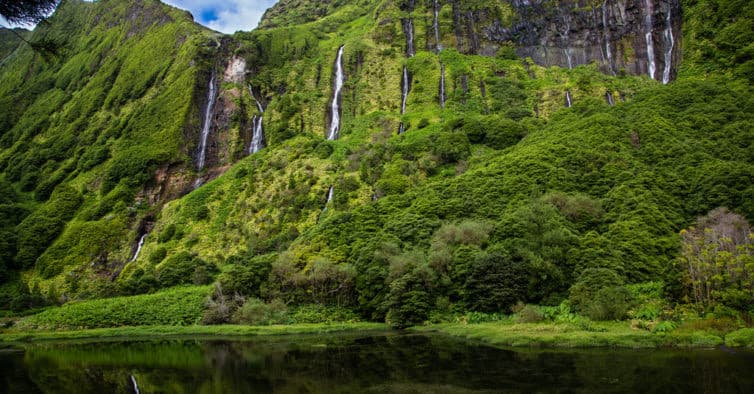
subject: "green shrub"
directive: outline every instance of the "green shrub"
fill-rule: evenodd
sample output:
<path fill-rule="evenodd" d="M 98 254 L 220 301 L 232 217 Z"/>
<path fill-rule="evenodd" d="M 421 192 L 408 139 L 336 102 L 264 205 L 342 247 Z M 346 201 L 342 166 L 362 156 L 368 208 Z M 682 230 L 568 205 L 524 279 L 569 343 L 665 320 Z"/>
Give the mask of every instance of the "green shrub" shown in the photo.
<path fill-rule="evenodd" d="M 281 324 L 286 323 L 286 319 L 288 314 L 288 310 L 285 304 L 278 298 L 266 303 L 256 298 L 250 298 L 245 301 L 241 307 L 237 309 L 232 318 L 233 322 L 239 324 L 260 325 Z"/>
<path fill-rule="evenodd" d="M 187 325 L 196 324 L 201 317 L 204 309 L 204 301 L 210 291 L 211 287 L 203 286 L 201 287 L 183 287 L 167 290 L 156 294 L 120 297 L 79 302 L 75 303 L 69 303 L 61 307 L 49 309 L 43 312 L 24 319 L 17 324 L 20 329 L 36 328 L 41 329 L 73 329 L 130 326 L 149 325 Z"/>
<path fill-rule="evenodd" d="M 189 252 L 183 251 L 169 257 L 157 267 L 157 277 L 162 287 L 169 287 L 180 284 L 191 284 L 194 280 L 194 275 L 197 270 L 203 270 L 209 275 L 216 273 L 218 269 L 213 265 L 208 263 L 192 255 Z"/>
<path fill-rule="evenodd" d="M 528 270 L 522 259 L 518 257 L 512 257 L 500 250 L 491 248 L 487 253 L 479 255 L 473 263 L 469 276 L 465 284 L 466 296 L 465 302 L 470 309 L 483 312 L 510 312 L 512 306 L 525 299 L 528 280 Z"/>
<path fill-rule="evenodd" d="M 540 322 L 544 320 L 545 316 L 543 312 L 539 307 L 535 305 L 528 304 L 516 313 L 516 317 L 515 319 L 517 323 L 535 323 Z"/>

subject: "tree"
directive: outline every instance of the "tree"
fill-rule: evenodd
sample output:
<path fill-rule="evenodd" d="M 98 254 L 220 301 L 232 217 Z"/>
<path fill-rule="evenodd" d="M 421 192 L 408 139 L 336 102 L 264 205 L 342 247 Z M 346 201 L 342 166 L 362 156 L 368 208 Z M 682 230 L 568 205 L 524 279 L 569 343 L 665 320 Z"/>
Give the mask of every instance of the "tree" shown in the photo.
<path fill-rule="evenodd" d="M 681 267 L 685 270 L 686 284 L 695 302 L 705 307 L 720 303 L 739 310 L 750 308 L 754 299 L 754 233 L 745 218 L 730 211 L 726 208 L 718 208 L 697 220 L 697 226 L 681 231 L 682 244 L 681 255 L 678 260 Z"/>
<path fill-rule="evenodd" d="M 0 14 L 9 22 L 13 24 L 35 24 L 40 22 L 46 18 L 57 6 L 60 0 L 11 0 L 0 2 Z"/>

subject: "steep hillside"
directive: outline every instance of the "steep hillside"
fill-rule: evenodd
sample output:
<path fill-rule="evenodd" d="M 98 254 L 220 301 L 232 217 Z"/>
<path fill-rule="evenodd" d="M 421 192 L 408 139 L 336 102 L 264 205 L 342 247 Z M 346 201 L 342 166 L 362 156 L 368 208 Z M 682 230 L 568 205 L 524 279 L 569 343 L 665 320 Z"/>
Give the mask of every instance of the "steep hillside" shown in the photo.
<path fill-rule="evenodd" d="M 151 1 L 102 1 L 96 3 L 68 2 L 52 17 L 50 27 L 33 33 L 67 38 L 62 55 L 47 61 L 29 49 L 17 49 L 0 68 L 2 108 L 0 131 L 4 243 L 0 247 L 8 279 L 52 301 L 143 293 L 180 284 L 220 282 L 226 294 L 237 293 L 292 305 L 315 304 L 348 307 L 366 317 L 401 325 L 424 321 L 432 314 L 468 310 L 492 312 L 509 310 L 516 301 L 557 305 L 596 272 L 610 284 L 660 282 L 666 297 L 681 302 L 691 286 L 678 261 L 682 230 L 715 208 L 725 207 L 754 220 L 754 99 L 750 87 L 751 5 L 720 1 L 713 19 L 704 10 L 713 2 L 637 1 L 592 3 L 576 1 L 282 1 L 266 13 L 260 29 L 224 37 L 195 25 L 187 14 Z M 735 4 L 740 5 L 740 18 L 729 18 Z"/>

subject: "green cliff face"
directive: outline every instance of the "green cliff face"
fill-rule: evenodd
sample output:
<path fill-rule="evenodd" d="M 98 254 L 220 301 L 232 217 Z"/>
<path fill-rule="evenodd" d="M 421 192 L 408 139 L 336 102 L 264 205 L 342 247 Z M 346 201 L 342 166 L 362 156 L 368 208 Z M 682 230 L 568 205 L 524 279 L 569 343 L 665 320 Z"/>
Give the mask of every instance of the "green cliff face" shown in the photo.
<path fill-rule="evenodd" d="M 66 2 L 34 35 L 60 39 L 61 54 L 46 60 L 26 46 L 6 53 L 0 72 L 0 183 L 2 279 L 11 284 L 21 282 L 51 301 L 142 293 L 180 284 L 220 282 L 227 291 L 290 303 L 348 306 L 367 318 L 386 319 L 400 325 L 423 321 L 434 311 L 505 311 L 518 301 L 558 305 L 583 273 L 606 268 L 628 283 L 663 281 L 669 297 L 684 297 L 683 268 L 676 263 L 680 248 L 679 231 L 721 205 L 754 220 L 754 100 L 750 90 L 751 11 L 732 23 L 724 22 L 735 2 L 718 2 L 720 15 L 710 18 L 701 2 L 612 1 L 598 4 L 569 2 L 375 1 L 282 1 L 267 12 L 258 30 L 223 37 L 194 24 L 189 15 L 153 1 L 96 3 Z M 335 98 L 338 50 L 342 46 L 343 88 Z M 340 120 L 338 139 L 326 140 L 333 121 L 333 100 Z M 250 155 L 252 142 L 261 129 L 267 147 Z"/>

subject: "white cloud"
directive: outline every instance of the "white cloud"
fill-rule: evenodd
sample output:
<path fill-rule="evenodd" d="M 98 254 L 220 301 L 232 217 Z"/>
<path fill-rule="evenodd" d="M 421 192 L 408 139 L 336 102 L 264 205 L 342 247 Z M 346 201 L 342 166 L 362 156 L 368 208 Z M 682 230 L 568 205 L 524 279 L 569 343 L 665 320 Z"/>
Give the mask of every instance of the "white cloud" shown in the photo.
<path fill-rule="evenodd" d="M 210 28 L 221 32 L 230 34 L 239 30 L 248 31 L 256 28 L 265 10 L 277 2 L 277 0 L 231 0 L 227 1 L 207 0 L 163 0 L 163 1 L 176 7 L 188 10 L 193 14 L 196 21 Z"/>
<path fill-rule="evenodd" d="M 229 0 L 225 1 L 211 0 L 162 0 L 163 2 L 182 9 L 190 11 L 197 22 L 210 28 L 221 32 L 231 34 L 238 30 L 247 31 L 256 28 L 262 16 L 266 10 L 277 2 L 277 0 Z M 11 26 L 1 16 L 0 18 L 0 26 Z M 28 29 L 33 29 L 34 25 L 22 26 Z M 211 15 L 215 17 L 210 19 L 204 18 Z"/>

